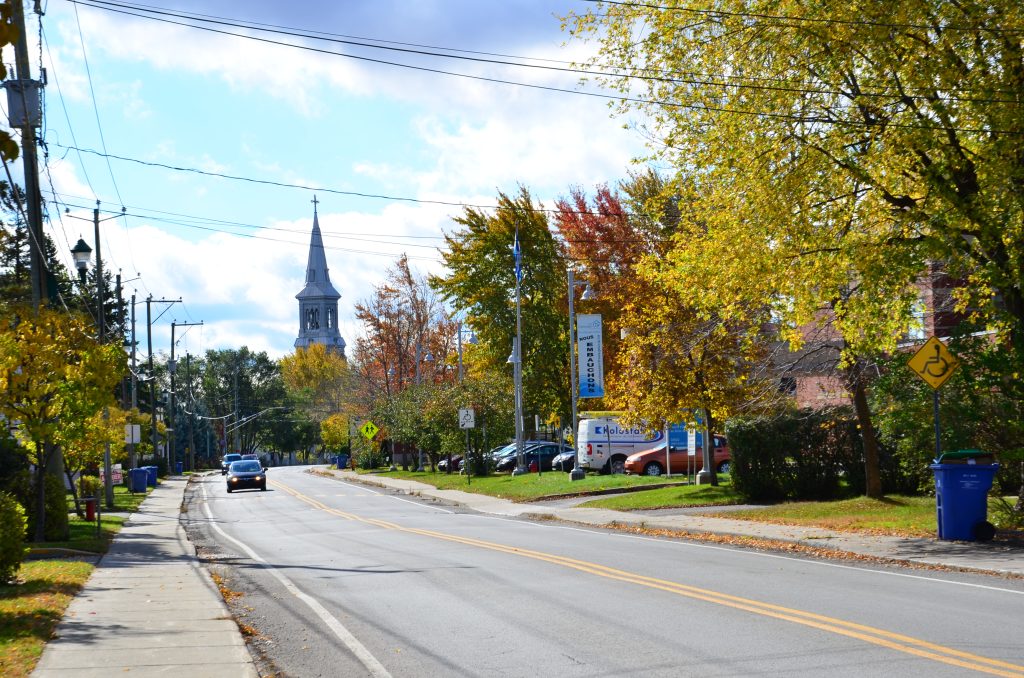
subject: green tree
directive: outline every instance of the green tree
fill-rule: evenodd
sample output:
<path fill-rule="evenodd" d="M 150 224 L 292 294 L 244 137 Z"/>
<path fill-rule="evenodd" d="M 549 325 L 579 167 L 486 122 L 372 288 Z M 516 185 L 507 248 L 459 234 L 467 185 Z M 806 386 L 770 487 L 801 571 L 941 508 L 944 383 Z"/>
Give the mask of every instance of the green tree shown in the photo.
<path fill-rule="evenodd" d="M 569 403 L 567 328 L 565 287 L 566 269 L 559 245 L 552 232 L 545 212 L 536 204 L 526 187 L 513 197 L 499 192 L 497 209 L 491 214 L 475 208 L 467 208 L 464 214 L 453 219 L 460 227 L 445 236 L 447 251 L 442 254 L 448 274 L 431 278 L 431 284 L 456 308 L 468 313 L 468 323 L 480 341 L 481 357 L 491 369 L 504 366 L 512 348 L 516 325 L 513 243 L 517 232 L 522 253 L 521 311 L 524 412 L 568 417 Z"/>

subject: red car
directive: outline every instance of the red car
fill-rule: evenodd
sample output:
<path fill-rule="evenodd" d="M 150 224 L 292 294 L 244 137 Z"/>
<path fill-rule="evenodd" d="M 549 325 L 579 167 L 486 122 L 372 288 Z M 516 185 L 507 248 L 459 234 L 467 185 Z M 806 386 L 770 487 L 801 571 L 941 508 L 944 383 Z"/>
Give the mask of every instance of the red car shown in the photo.
<path fill-rule="evenodd" d="M 666 473 L 666 465 L 665 444 L 656 447 L 641 451 L 628 456 L 625 462 L 625 473 L 658 476 Z M 697 473 L 703 468 L 703 453 L 702 448 L 698 446 L 694 457 L 690 457 L 686 448 L 672 447 L 670 451 L 670 469 L 673 474 L 686 473 L 688 469 L 696 468 Z M 713 435 L 714 441 L 713 461 L 717 473 L 728 473 L 731 468 L 731 456 L 725 436 Z"/>

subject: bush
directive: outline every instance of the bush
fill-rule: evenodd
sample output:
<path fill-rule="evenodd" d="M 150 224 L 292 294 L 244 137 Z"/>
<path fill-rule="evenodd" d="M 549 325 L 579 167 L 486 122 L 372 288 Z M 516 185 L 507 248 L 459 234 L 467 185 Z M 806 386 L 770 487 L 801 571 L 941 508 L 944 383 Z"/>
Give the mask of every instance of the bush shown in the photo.
<path fill-rule="evenodd" d="M 5 492 L 0 492 L 0 584 L 10 581 L 16 574 L 27 552 L 25 541 L 27 522 L 24 509 L 13 496 Z"/>
<path fill-rule="evenodd" d="M 737 418 L 727 423 L 726 431 L 732 456 L 731 480 L 736 490 L 748 500 L 767 502 L 790 500 L 826 500 L 864 491 L 861 441 L 855 423 L 846 410 L 802 410 L 773 417 Z"/>
<path fill-rule="evenodd" d="M 99 478 L 96 476 L 81 475 L 78 481 L 79 493 L 79 498 L 95 497 L 99 496 L 101 492 L 101 484 Z"/>
<path fill-rule="evenodd" d="M 387 457 L 378 447 L 373 447 L 368 449 L 357 450 L 355 458 L 355 463 L 357 467 L 365 469 L 372 469 L 381 467 L 387 463 Z"/>
<path fill-rule="evenodd" d="M 67 538 L 68 530 L 68 511 L 65 486 L 62 480 L 51 474 L 47 473 L 44 480 L 45 494 L 45 507 L 44 540 L 49 541 L 62 541 Z M 28 517 L 29 534 L 34 536 L 37 517 L 35 513 L 36 495 L 34 488 L 31 499 L 25 506 Z"/>

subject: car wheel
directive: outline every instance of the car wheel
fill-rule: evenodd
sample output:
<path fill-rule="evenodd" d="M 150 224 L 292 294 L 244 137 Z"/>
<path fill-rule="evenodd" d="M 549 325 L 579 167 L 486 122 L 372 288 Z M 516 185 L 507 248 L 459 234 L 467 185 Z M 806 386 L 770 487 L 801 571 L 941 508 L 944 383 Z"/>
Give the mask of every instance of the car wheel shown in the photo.
<path fill-rule="evenodd" d="M 659 476 L 663 474 L 663 467 L 657 462 L 649 462 L 643 469 L 643 474 L 649 476 Z"/>
<path fill-rule="evenodd" d="M 231 493 L 232 492 L 232 488 L 230 487 L 227 488 L 227 493 Z"/>
<path fill-rule="evenodd" d="M 609 461 L 608 465 L 609 473 L 614 474 L 625 474 L 625 458 L 621 457 L 615 457 Z"/>
<path fill-rule="evenodd" d="M 731 462 L 725 461 L 718 465 L 717 471 L 718 473 L 727 474 L 731 473 Z"/>
<path fill-rule="evenodd" d="M 262 491 L 266 491 L 266 485 L 264 484 L 260 486 L 260 490 Z"/>

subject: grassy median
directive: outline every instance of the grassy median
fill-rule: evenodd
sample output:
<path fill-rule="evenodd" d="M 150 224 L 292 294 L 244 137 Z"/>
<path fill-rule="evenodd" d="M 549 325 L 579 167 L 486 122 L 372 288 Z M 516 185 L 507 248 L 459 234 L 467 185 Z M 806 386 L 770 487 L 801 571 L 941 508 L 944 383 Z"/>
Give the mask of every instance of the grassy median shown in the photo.
<path fill-rule="evenodd" d="M 422 482 L 443 489 L 461 490 L 518 501 L 530 501 L 549 496 L 583 494 L 608 490 L 630 490 L 634 488 L 669 483 L 682 484 L 684 480 L 641 476 L 587 474 L 583 480 L 572 481 L 567 472 L 553 471 L 540 474 L 532 473 L 515 476 L 508 474 L 498 474 L 487 476 L 473 476 L 468 479 L 463 475 L 427 471 L 421 472 L 399 470 L 392 472 L 375 472 L 373 474 Z"/>

